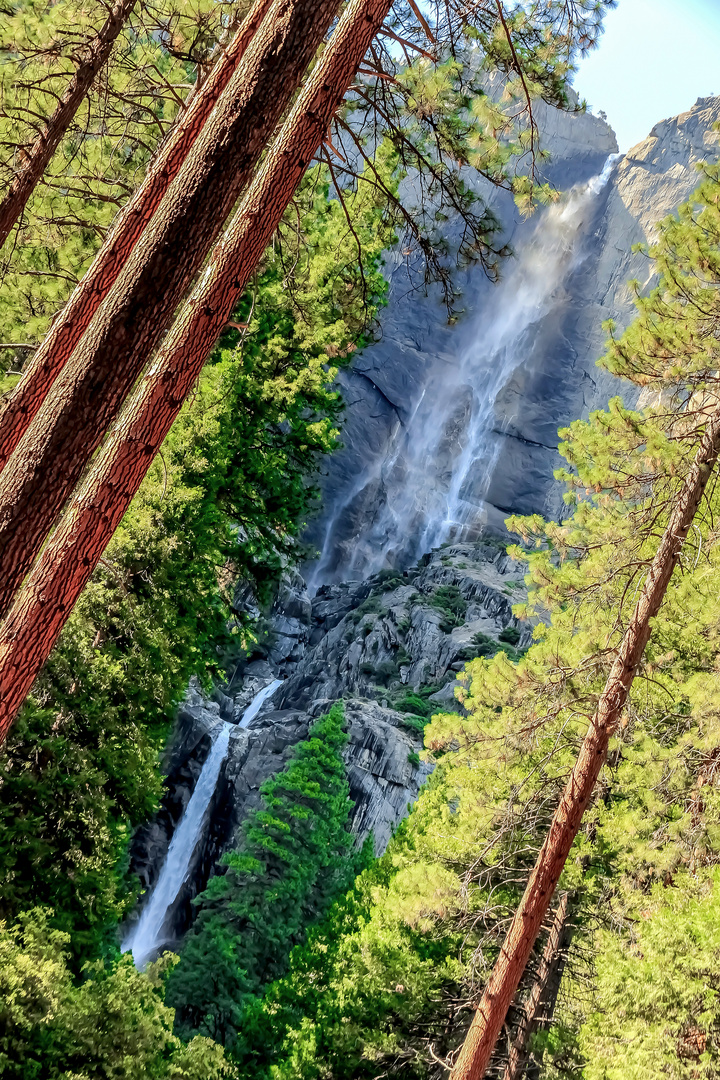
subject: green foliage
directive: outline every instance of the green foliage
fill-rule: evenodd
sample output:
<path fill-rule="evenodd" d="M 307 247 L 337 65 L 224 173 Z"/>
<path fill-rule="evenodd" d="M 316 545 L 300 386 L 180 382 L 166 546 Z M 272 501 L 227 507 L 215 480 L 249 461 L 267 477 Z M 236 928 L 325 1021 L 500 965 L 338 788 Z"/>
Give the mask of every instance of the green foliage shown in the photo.
<path fill-rule="evenodd" d="M 213 1080 L 229 1073 L 221 1047 L 200 1036 L 185 1046 L 172 1032 L 173 1010 L 163 1004 L 162 977 L 176 959 L 169 955 L 142 974 L 135 969 L 129 954 L 108 968 L 99 963 L 86 965 L 79 986 L 74 982 L 67 963 L 68 935 L 53 929 L 46 910 L 37 907 L 24 912 L 13 929 L 0 922 L 0 1074 L 10 1080 L 91 1080 L 98 1077 L 115 1077 L 119 1080 L 135 1080 L 140 1077 L 150 1080 Z"/>
<path fill-rule="evenodd" d="M 423 733 L 429 718 L 424 717 L 411 713 L 406 713 L 400 722 L 400 726 L 412 732 L 419 733 Z"/>
<path fill-rule="evenodd" d="M 388 592 L 408 584 L 407 580 L 403 578 L 402 573 L 396 569 L 388 569 L 379 572 L 375 577 L 383 592 Z"/>
<path fill-rule="evenodd" d="M 391 660 L 379 662 L 374 668 L 373 673 L 376 682 L 380 685 L 388 685 L 389 682 L 398 676 L 398 662 Z"/>
<path fill-rule="evenodd" d="M 598 963 L 596 1007 L 580 1031 L 580 1046 L 587 1063 L 582 1074 L 588 1080 L 652 1080 L 669 1077 L 675 1080 L 717 1076 L 720 1058 L 720 925 L 717 919 L 720 872 L 717 868 L 697 876 L 681 873 L 670 889 L 657 884 L 649 896 L 638 897 L 626 933 L 602 932 L 596 942 Z"/>
<path fill-rule="evenodd" d="M 393 708 L 404 713 L 410 713 L 423 718 L 429 718 L 432 711 L 431 707 L 425 698 L 420 694 L 410 690 L 401 697 L 393 702 Z"/>
<path fill-rule="evenodd" d="M 198 917 L 183 946 L 181 963 L 169 977 L 167 999 L 178 1008 L 178 1028 L 184 1036 L 198 1031 L 234 1047 L 248 1000 L 285 971 L 291 949 L 305 937 L 308 928 L 350 884 L 368 857 L 369 849 L 352 855 L 353 836 L 346 830 L 350 808 L 349 791 L 341 751 L 347 742 L 342 705 L 336 705 L 313 725 L 309 738 L 297 746 L 286 770 L 261 785 L 262 807 L 244 821 L 239 847 L 222 858 L 226 873 L 212 878 L 206 891 L 197 898 Z M 247 1051 L 242 1041 L 235 1053 L 242 1055 Z"/>
<path fill-rule="evenodd" d="M 380 614 L 382 611 L 382 606 L 379 596 L 371 595 L 362 602 L 355 610 L 352 614 L 357 618 L 365 615 Z"/>
<path fill-rule="evenodd" d="M 472 639 L 473 645 L 465 651 L 470 655 L 465 655 L 463 659 L 490 658 L 502 651 L 510 660 L 517 662 L 524 654 L 525 650 L 517 650 L 515 646 L 520 637 L 520 633 L 515 627 L 506 627 L 500 634 L 498 640 L 480 631 L 474 634 Z"/>
<path fill-rule="evenodd" d="M 456 968 L 452 956 L 459 942 L 432 934 L 433 919 L 443 906 L 453 877 L 440 871 L 431 881 L 422 870 L 404 876 L 390 856 L 386 856 L 357 880 L 354 890 L 335 904 L 321 928 L 311 933 L 307 944 L 294 950 L 289 974 L 271 987 L 246 1018 L 245 1036 L 251 1051 L 238 1060 L 240 1078 L 319 1078 L 330 1075 L 340 1080 L 377 1076 L 380 1064 L 402 1062 L 403 1075 L 414 1076 L 423 1074 L 422 1063 L 403 1049 L 408 1033 L 440 1034 L 433 1015 L 438 1013 L 434 991 L 451 981 Z M 415 916 L 405 919 L 405 903 L 413 895 Z"/>
<path fill-rule="evenodd" d="M 439 627 L 448 634 L 457 626 L 463 623 L 467 609 L 467 604 L 458 587 L 453 585 L 438 586 L 429 597 L 428 603 L 440 611 L 444 617 Z"/>
<path fill-rule="evenodd" d="M 475 649 L 475 655 L 479 657 L 492 657 L 500 650 L 500 646 L 497 640 L 482 632 L 479 631 L 473 635 L 472 642 Z"/>
<path fill-rule="evenodd" d="M 367 260 L 361 274 L 355 253 L 338 259 L 348 225 L 340 206 L 330 198 L 321 168 L 307 178 L 297 198 L 303 209 L 303 231 L 285 229 L 266 256 L 263 270 L 236 313 L 249 329 L 228 332 L 204 372 L 193 399 L 186 405 L 71 618 L 0 757 L 3 798 L 0 808 L 0 911 L 7 918 L 38 902 L 52 906 L 57 927 L 72 932 L 72 949 L 84 958 L 111 946 L 115 923 L 134 901 L 135 889 L 125 876 L 125 854 L 131 829 L 154 812 L 162 791 L 157 761 L 174 711 L 193 673 L 206 680 L 251 644 L 245 615 L 233 610 L 233 588 L 240 579 L 262 600 L 287 561 L 300 553 L 295 537 L 315 499 L 311 478 L 322 455 L 336 445 L 339 400 L 329 384 L 335 372 L 326 355 L 348 353 L 386 290 L 377 261 L 389 237 L 381 224 L 369 185 L 347 202 Z"/>
<path fill-rule="evenodd" d="M 27 207 L 20 226 L 4 247 L 0 315 L 4 342 L 36 345 L 98 250 L 116 212 L 141 179 L 150 158 L 171 125 L 195 81 L 198 70 L 205 67 L 225 25 L 248 8 L 246 1 L 163 0 L 158 4 L 138 3 L 116 42 L 111 59 L 88 93 Z M 64 0 L 50 5 L 40 0 L 11 0 L 4 4 L 0 37 L 0 98 L 0 187 L 4 188 L 14 174 L 16 162 L 36 137 L 40 120 L 51 115 L 75 68 L 74 57 L 87 36 L 96 33 L 108 16 L 106 6 L 96 0 Z M 3 349 L 0 341 L 0 371 L 15 370 L 30 354 L 28 348 Z"/>

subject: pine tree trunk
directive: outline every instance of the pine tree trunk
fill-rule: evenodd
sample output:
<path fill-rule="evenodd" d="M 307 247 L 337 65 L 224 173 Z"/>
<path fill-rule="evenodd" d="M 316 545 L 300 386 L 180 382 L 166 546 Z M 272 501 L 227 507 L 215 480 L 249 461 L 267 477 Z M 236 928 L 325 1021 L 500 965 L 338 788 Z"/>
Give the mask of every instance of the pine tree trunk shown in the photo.
<path fill-rule="evenodd" d="M 565 968 L 567 961 L 568 951 L 572 937 L 572 927 L 566 922 L 560 943 L 559 953 L 555 957 L 546 985 L 540 1007 L 540 1014 L 537 1018 L 534 1030 L 545 1029 L 549 1028 L 553 1020 Z M 544 1071 L 541 1059 L 534 1059 L 527 1063 L 525 1069 L 525 1080 L 540 1080 Z"/>
<path fill-rule="evenodd" d="M 84 277 L 54 321 L 48 333 L 16 387 L 0 404 L 0 472 L 40 408 L 55 379 L 64 366 L 126 262 L 136 243 L 181 167 L 190 149 L 267 13 L 273 0 L 255 0 L 254 5 L 230 44 L 222 53 L 210 74 L 155 155 L 141 185 L 115 219 L 110 233 Z"/>
<path fill-rule="evenodd" d="M 81 55 L 76 70 L 52 115 L 45 124 L 30 150 L 25 155 L 25 160 L 15 176 L 7 192 L 0 202 L 0 249 L 14 226 L 20 218 L 31 195 L 69 127 L 79 107 L 98 73 L 108 59 L 114 43 L 134 7 L 136 0 L 117 0 L 102 28 L 89 44 L 80 50 Z"/>
<path fill-rule="evenodd" d="M 567 918 L 568 894 L 564 893 L 561 897 L 539 966 L 537 976 L 525 1005 L 502 1080 L 521 1080 L 527 1059 L 530 1038 L 542 1021 L 541 1009 L 547 998 L 548 985 L 560 962 L 560 952 Z"/>
<path fill-rule="evenodd" d="M 684 543 L 720 451 L 720 412 L 719 408 L 711 416 L 694 462 L 675 502 L 670 518 L 600 698 L 596 710 L 520 903 L 451 1075 L 451 1080 L 482 1080 L 507 1012 L 518 986 L 598 777 L 607 757 L 609 741 L 615 731 L 651 632 L 650 621 L 659 610 Z"/>
<path fill-rule="evenodd" d="M 283 112 L 289 104 L 336 13 L 339 0 L 276 0 L 195 142 L 179 172 L 69 361 L 56 379 L 41 408 L 0 475 L 0 614 L 4 613 L 43 544 L 62 507 L 172 318 L 173 312 L 201 266 L 238 197 L 251 176 Z"/>
<path fill-rule="evenodd" d="M 262 168 L 242 202 L 232 224 L 186 306 L 107 441 L 80 490 L 36 564 L 0 630 L 0 740 L 4 738 L 21 703 L 54 644 L 78 596 L 88 580 L 200 372 L 204 362 L 272 236 L 306 168 L 320 144 L 330 122 L 369 45 L 390 8 L 391 0 L 350 0 L 322 58 L 302 92 Z"/>

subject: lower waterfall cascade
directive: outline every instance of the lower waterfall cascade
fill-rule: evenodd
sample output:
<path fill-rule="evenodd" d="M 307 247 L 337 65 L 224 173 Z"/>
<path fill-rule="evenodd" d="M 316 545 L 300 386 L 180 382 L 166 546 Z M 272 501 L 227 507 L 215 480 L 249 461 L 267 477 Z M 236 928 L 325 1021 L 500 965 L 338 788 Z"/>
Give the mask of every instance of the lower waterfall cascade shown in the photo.
<path fill-rule="evenodd" d="M 173 836 L 157 882 L 141 914 L 139 921 L 123 943 L 122 951 L 132 951 L 136 966 L 141 969 L 163 944 L 162 931 L 170 908 L 176 898 L 185 878 L 193 852 L 199 839 L 205 814 L 215 790 L 220 770 L 227 754 L 232 724 L 222 721 L 185 812 Z"/>
<path fill-rule="evenodd" d="M 218 722 L 211 747 L 185 811 L 173 835 L 157 881 L 141 912 L 139 920 L 122 943 L 122 952 L 131 951 L 137 968 L 143 968 L 168 939 L 162 934 L 169 914 L 188 873 L 191 859 L 201 836 L 207 810 L 215 792 L 222 767 L 228 753 L 231 734 L 235 729 L 246 728 L 260 712 L 266 702 L 283 683 L 276 679 L 259 690 L 242 715 L 237 724 L 222 720 Z"/>

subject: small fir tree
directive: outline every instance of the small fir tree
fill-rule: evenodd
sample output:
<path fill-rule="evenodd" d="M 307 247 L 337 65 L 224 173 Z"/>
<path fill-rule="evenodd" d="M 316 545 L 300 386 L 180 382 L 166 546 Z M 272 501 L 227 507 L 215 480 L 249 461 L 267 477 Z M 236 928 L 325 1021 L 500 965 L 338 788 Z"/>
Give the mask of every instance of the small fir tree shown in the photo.
<path fill-rule="evenodd" d="M 213 878 L 205 892 L 197 898 L 198 918 L 182 949 L 181 963 L 170 975 L 167 1000 L 178 1009 L 178 1029 L 184 1036 L 200 1031 L 227 1045 L 233 1045 L 247 1001 L 286 970 L 290 949 L 304 938 L 308 928 L 351 883 L 369 853 L 368 845 L 360 853 L 352 854 L 353 838 L 346 827 L 351 806 L 341 751 L 347 742 L 343 708 L 339 703 L 313 725 L 309 738 L 297 747 L 286 769 L 260 787 L 263 807 L 250 815 L 242 825 L 240 847 L 222 858 L 224 873 Z"/>

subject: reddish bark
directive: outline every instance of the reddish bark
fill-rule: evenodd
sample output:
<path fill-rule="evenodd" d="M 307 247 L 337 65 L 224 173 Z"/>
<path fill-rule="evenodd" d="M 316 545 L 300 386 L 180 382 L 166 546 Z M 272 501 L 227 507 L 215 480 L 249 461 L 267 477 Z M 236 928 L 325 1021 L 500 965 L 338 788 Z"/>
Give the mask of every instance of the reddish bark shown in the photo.
<path fill-rule="evenodd" d="M 530 1038 L 542 1020 L 540 1013 L 551 976 L 559 964 L 559 955 L 567 918 L 568 894 L 564 893 L 561 897 L 539 966 L 536 979 L 526 1002 L 502 1080 L 521 1080 L 527 1059 Z"/>
<path fill-rule="evenodd" d="M 451 1080 L 482 1080 L 498 1036 L 545 917 L 556 886 L 608 752 L 609 741 L 616 728 L 650 636 L 650 621 L 659 610 L 683 545 L 720 451 L 720 408 L 712 415 L 693 464 L 677 498 L 668 523 L 602 693 L 598 705 L 518 908 L 451 1075 Z"/>
<path fill-rule="evenodd" d="M 157 152 L 141 185 L 115 219 L 110 233 L 84 277 L 54 321 L 49 331 L 19 383 L 0 405 L 0 472 L 40 408 L 55 379 L 64 366 L 117 277 L 172 181 L 178 173 L 190 149 L 271 6 L 272 0 L 255 0 L 254 5 L 230 44 L 221 54 L 208 77 Z"/>
<path fill-rule="evenodd" d="M 30 686 L 54 644 L 78 596 L 88 580 L 200 372 L 206 358 L 267 245 L 306 168 L 321 143 L 327 127 L 371 41 L 388 12 L 392 0 L 351 0 L 322 58 L 302 92 L 292 112 L 187 305 L 115 427 L 81 489 L 33 569 L 0 630 L 0 741 L 4 738 Z"/>
<path fill-rule="evenodd" d="M 135 4 L 136 0 L 117 0 L 102 28 L 87 46 L 80 50 L 80 55 L 75 72 L 55 109 L 30 149 L 24 156 L 23 164 L 16 173 L 6 193 L 0 202 L 0 249 L 21 216 L 33 191 L 54 154 L 95 78 L 109 57 L 112 47 Z"/>
<path fill-rule="evenodd" d="M 56 518 L 169 323 L 180 300 L 194 278 L 267 145 L 277 123 L 299 85 L 336 12 L 338 0 L 274 0 L 271 9 L 253 39 L 156 212 L 33 421 L 0 475 L 0 614 L 4 612 L 40 550 Z"/>

